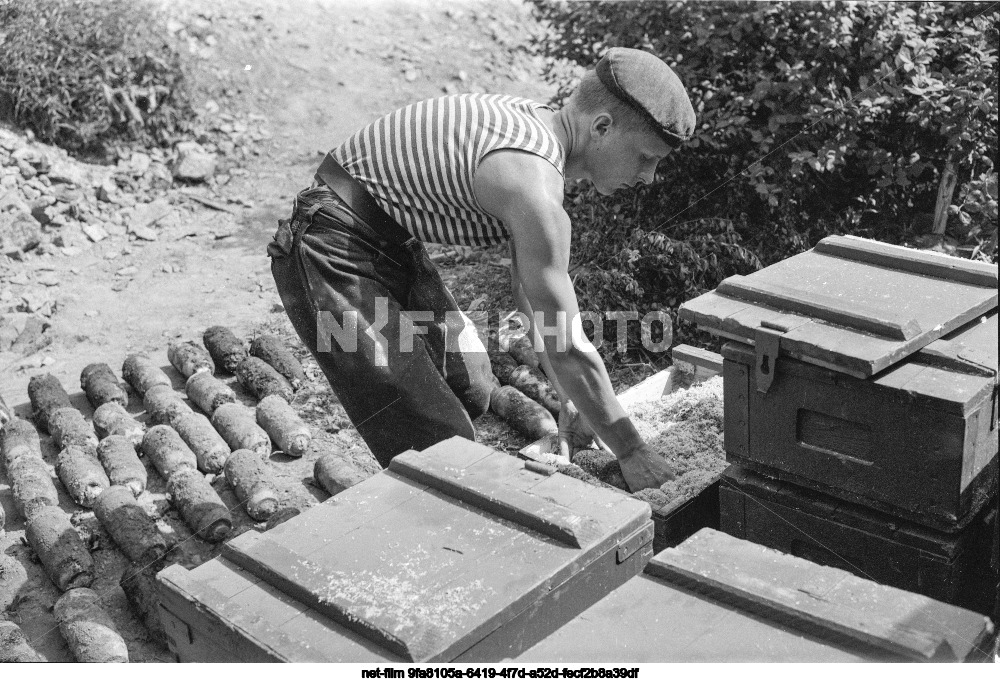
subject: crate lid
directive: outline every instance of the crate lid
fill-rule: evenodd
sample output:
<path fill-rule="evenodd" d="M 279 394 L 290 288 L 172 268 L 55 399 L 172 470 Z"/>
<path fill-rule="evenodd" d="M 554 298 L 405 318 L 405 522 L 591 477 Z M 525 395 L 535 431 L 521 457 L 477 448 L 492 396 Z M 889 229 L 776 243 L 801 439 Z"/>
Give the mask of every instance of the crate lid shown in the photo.
<path fill-rule="evenodd" d="M 823 239 L 816 247 L 747 276 L 728 277 L 716 289 L 681 305 L 679 316 L 712 333 L 749 344 L 773 343 L 781 354 L 866 379 L 922 349 L 968 365 L 985 364 L 996 375 L 996 317 L 992 316 L 993 331 L 974 333 L 961 349 L 933 343 L 996 309 L 998 300 L 998 266 L 852 237 L 837 236 Z M 991 342 L 992 352 L 979 345 Z"/>
<path fill-rule="evenodd" d="M 352 651 L 358 647 L 388 652 L 395 659 L 418 662 L 451 660 L 531 607 L 538 600 L 637 534 L 652 541 L 649 505 L 618 492 L 601 489 L 563 475 L 527 469 L 523 460 L 455 436 L 421 452 L 402 453 L 384 471 L 265 533 L 246 532 L 223 546 L 223 558 L 351 632 L 349 640 L 332 634 L 327 647 Z"/>

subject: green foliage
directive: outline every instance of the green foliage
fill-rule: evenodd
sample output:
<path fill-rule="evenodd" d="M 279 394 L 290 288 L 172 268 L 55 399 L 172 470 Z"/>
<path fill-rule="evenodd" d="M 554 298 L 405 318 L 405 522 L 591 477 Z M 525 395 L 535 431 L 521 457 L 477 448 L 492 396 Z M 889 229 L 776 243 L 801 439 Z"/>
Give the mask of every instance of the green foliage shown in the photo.
<path fill-rule="evenodd" d="M 656 53 L 673 67 L 687 87 L 698 116 L 697 136 L 662 163 L 654 186 L 604 199 L 590 191 L 575 197 L 569 206 L 575 229 L 574 260 L 594 271 L 592 285 L 577 284 L 584 308 L 615 299 L 670 308 L 715 285 L 725 276 L 787 258 L 832 233 L 850 233 L 895 243 L 908 243 L 929 227 L 943 170 L 951 162 L 959 177 L 950 211 L 949 236 L 976 247 L 975 256 L 995 260 L 997 217 L 996 167 L 998 11 L 996 3 L 771 3 L 695 2 L 563 3 L 535 0 L 537 14 L 548 23 L 548 37 L 538 48 L 549 58 L 561 101 L 576 84 L 563 65 L 566 60 L 588 69 L 611 46 L 635 47 Z"/>
<path fill-rule="evenodd" d="M 169 35 L 161 18 L 147 2 L 130 0 L 0 0 L 0 92 L 6 91 L 13 99 L 15 123 L 31 128 L 40 139 L 77 152 L 99 152 L 119 140 L 168 145 L 192 114 L 185 87 L 181 54 L 163 37 Z"/>

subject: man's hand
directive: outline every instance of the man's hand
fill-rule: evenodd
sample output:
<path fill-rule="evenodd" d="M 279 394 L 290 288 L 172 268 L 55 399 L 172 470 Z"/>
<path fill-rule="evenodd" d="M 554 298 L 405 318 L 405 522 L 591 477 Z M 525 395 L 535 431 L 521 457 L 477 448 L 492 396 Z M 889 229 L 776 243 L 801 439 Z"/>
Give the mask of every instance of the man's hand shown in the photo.
<path fill-rule="evenodd" d="M 583 416 L 575 407 L 571 401 L 564 401 L 561 406 L 558 422 L 558 450 L 560 455 L 571 460 L 578 450 L 590 448 L 593 442 L 597 443 L 600 448 L 607 449 L 606 445 L 598 438 Z"/>
<path fill-rule="evenodd" d="M 631 491 L 635 492 L 648 488 L 658 488 L 667 481 L 672 480 L 676 477 L 673 471 L 662 456 L 647 445 L 643 445 L 618 458 L 619 463 L 623 476 Z"/>

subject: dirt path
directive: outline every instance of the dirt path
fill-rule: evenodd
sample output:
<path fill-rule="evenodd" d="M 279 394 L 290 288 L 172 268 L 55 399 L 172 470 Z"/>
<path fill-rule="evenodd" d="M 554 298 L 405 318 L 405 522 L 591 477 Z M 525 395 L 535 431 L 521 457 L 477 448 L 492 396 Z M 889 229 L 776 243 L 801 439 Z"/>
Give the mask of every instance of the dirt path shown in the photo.
<path fill-rule="evenodd" d="M 167 338 L 196 335 L 211 324 L 226 324 L 243 333 L 282 314 L 273 310 L 278 302 L 264 249 L 277 220 L 288 215 L 293 194 L 310 181 L 320 154 L 375 117 L 410 102 L 451 91 L 497 90 L 546 100 L 549 90 L 530 70 L 532 61 L 509 54 L 530 21 L 523 6 L 509 2 L 353 2 L 342 0 L 295 3 L 295 12 L 287 11 L 288 2 L 231 2 L 220 9 L 202 1 L 181 3 L 175 10 L 187 20 L 209 24 L 191 29 L 215 43 L 203 64 L 233 89 L 235 103 L 262 117 L 271 137 L 261 143 L 260 154 L 217 189 L 217 197 L 251 202 L 252 209 L 233 204 L 234 216 L 185 201 L 178 205 L 172 220 L 165 220 L 157 242 L 106 240 L 76 258 L 58 257 L 41 265 L 60 282 L 50 290 L 61 306 L 54 320 L 55 343 L 39 354 L 52 359 L 43 370 L 53 373 L 69 387 L 76 388 L 81 367 L 98 359 L 117 367 L 128 352 L 147 351 L 164 355 Z M 25 403 L 28 378 L 41 369 L 0 366 L 0 393 L 12 407 Z M 134 275 L 115 275 L 131 266 L 138 269 Z"/>
<path fill-rule="evenodd" d="M 4 355 L 0 364 L 0 394 L 19 415 L 28 416 L 27 385 L 31 376 L 48 371 L 59 378 L 85 416 L 93 413 L 79 389 L 80 369 L 92 362 L 106 362 L 118 371 L 126 354 L 143 350 L 165 367 L 167 341 L 179 337 L 198 339 L 206 327 L 222 323 L 244 337 L 263 328 L 293 338 L 270 276 L 265 247 L 277 220 L 288 215 L 293 194 L 310 181 L 321 154 L 367 122 L 406 103 L 450 92 L 475 91 L 504 92 L 547 101 L 551 89 L 537 77 L 541 67 L 516 49 L 534 29 L 527 8 L 515 2 L 351 2 L 339 0 L 293 3 L 268 0 L 226 2 L 222 8 L 202 0 L 171 4 L 175 25 L 201 54 L 205 88 L 228 88 L 221 109 L 253 116 L 269 133 L 243 168 L 225 172 L 206 195 L 228 209 L 218 212 L 188 198 L 180 188 L 166 191 L 158 198 L 169 210 L 157 224 L 155 241 L 134 240 L 123 234 L 89 245 L 77 255 L 34 256 L 14 265 L 17 277 L 35 284 L 44 277 L 58 309 L 51 319 L 52 344 L 27 358 Z M 0 501 L 8 515 L 6 537 L 0 536 L 0 610 L 20 624 L 36 647 L 51 661 L 73 660 L 57 632 L 50 608 L 58 594 L 22 542 L 23 522 L 14 510 L 8 485 L 0 485 Z M 363 459 L 365 449 L 322 378 L 307 361 L 313 380 L 296 402 L 321 438 L 302 461 L 273 456 L 286 504 L 303 507 L 327 496 L 310 481 L 312 465 L 322 448 L 335 447 Z M 99 576 L 95 584 L 136 661 L 169 660 L 168 651 L 148 639 L 116 584 L 127 563 L 93 517 L 65 498 L 61 505 L 91 542 Z M 141 500 L 171 541 L 181 543 L 171 559 L 191 568 L 217 554 L 218 548 L 193 538 L 168 505 L 162 482 L 154 473 Z M 465 306 L 495 271 L 498 284 L 507 285 L 506 270 L 443 259 L 441 272 Z M 481 425 L 502 446 L 524 444 L 488 416 Z M 236 533 L 254 526 L 253 521 L 236 509 Z M 50 439 L 43 438 L 46 461 L 53 463 L 56 453 Z M 236 502 L 220 480 L 214 485 L 228 505 Z"/>

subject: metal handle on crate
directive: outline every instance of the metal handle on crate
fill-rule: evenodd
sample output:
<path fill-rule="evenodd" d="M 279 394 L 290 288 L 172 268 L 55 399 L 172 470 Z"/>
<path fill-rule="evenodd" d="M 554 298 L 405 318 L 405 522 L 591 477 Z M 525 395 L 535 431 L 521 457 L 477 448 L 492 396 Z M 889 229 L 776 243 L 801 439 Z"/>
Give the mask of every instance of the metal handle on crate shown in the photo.
<path fill-rule="evenodd" d="M 754 342 L 756 354 L 755 373 L 757 390 L 761 393 L 767 393 L 774 380 L 777 367 L 777 362 L 780 351 L 780 342 L 782 335 L 790 331 L 789 327 L 763 319 L 756 330 Z"/>

